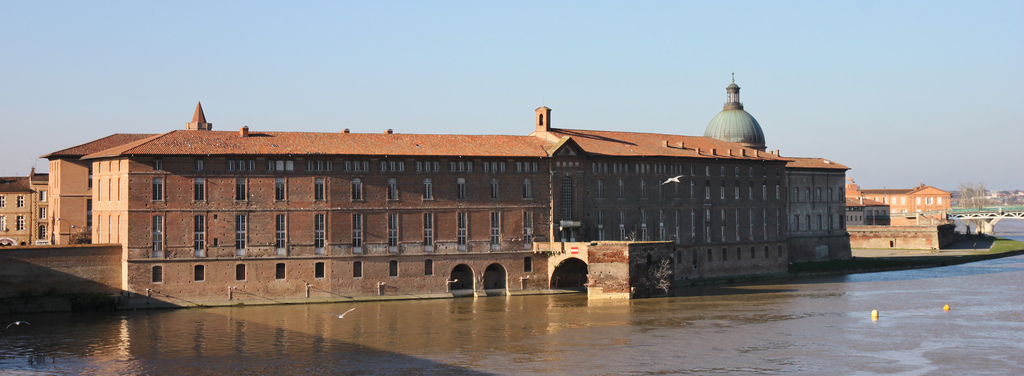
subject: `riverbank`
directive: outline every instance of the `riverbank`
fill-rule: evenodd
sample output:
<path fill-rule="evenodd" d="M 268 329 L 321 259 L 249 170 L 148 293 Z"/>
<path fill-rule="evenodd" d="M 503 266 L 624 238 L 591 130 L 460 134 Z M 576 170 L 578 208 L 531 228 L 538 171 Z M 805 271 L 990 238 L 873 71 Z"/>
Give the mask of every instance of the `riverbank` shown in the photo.
<path fill-rule="evenodd" d="M 936 267 L 967 263 L 1024 254 L 1024 242 L 989 236 L 959 240 L 947 248 L 936 250 L 867 249 L 853 249 L 853 259 L 790 264 L 789 271 L 792 276 L 799 276 L 862 273 Z"/>

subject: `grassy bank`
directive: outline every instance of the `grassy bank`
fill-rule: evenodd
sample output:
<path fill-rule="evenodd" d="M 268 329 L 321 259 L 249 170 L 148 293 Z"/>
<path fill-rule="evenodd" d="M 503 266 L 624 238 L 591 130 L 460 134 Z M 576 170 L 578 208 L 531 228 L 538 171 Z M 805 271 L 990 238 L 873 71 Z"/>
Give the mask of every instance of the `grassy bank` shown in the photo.
<path fill-rule="evenodd" d="M 1016 255 L 1024 254 L 1024 243 L 1008 239 L 991 237 L 993 244 L 991 248 L 983 250 L 973 251 L 967 254 L 957 255 L 942 255 L 924 254 L 911 256 L 856 258 L 846 260 L 796 263 L 789 265 L 789 272 L 794 275 L 843 274 L 897 270 L 935 267 L 967 263 Z"/>

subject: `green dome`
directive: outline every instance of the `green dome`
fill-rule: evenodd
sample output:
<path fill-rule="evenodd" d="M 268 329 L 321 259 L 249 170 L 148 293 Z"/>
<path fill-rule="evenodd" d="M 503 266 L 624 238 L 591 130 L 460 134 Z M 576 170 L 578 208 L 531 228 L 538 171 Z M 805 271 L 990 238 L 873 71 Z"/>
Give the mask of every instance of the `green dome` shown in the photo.
<path fill-rule="evenodd" d="M 764 134 L 759 124 L 754 117 L 744 110 L 742 104 L 739 100 L 739 86 L 733 82 L 727 88 L 727 101 L 720 112 L 710 121 L 703 136 L 727 142 L 741 143 L 746 147 L 765 150 L 766 146 Z"/>
<path fill-rule="evenodd" d="M 754 117 L 742 109 L 725 109 L 716 115 L 709 123 L 703 136 L 727 142 L 743 143 L 750 147 L 759 148 L 763 150 L 765 147 L 765 138 L 761 127 Z"/>

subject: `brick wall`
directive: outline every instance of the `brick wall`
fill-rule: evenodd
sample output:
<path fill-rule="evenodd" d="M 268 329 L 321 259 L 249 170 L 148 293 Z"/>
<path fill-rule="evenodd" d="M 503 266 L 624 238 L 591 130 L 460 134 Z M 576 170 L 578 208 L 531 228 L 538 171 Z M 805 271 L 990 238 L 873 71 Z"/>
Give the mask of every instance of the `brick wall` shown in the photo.
<path fill-rule="evenodd" d="M 850 244 L 852 248 L 883 249 L 889 248 L 898 249 L 922 249 L 937 250 L 950 244 L 955 241 L 954 234 L 955 225 L 951 224 L 932 226 L 852 226 L 848 228 L 850 235 Z"/>
<path fill-rule="evenodd" d="M 0 249 L 0 298 L 25 297 L 87 293 L 116 294 L 121 293 L 121 245 L 113 245 L 82 245 L 5 247 Z"/>

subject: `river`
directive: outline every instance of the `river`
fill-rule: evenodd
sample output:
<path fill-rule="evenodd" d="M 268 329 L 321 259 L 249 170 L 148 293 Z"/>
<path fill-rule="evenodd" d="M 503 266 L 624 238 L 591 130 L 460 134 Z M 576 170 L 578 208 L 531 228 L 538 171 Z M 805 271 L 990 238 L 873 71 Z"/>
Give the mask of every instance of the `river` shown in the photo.
<path fill-rule="evenodd" d="M 680 297 L 626 301 L 591 301 L 579 294 L 337 304 L 263 306 L 84 314 L 40 314 L 0 317 L 3 323 L 24 320 L 32 324 L 14 326 L 0 334 L 0 372 L 26 374 L 595 374 L 930 374 L 1024 374 L 1024 256 L 939 268 L 688 289 Z M 356 308 L 341 319 L 327 313 L 340 313 Z M 881 312 L 878 321 L 871 320 L 871 309 Z"/>

